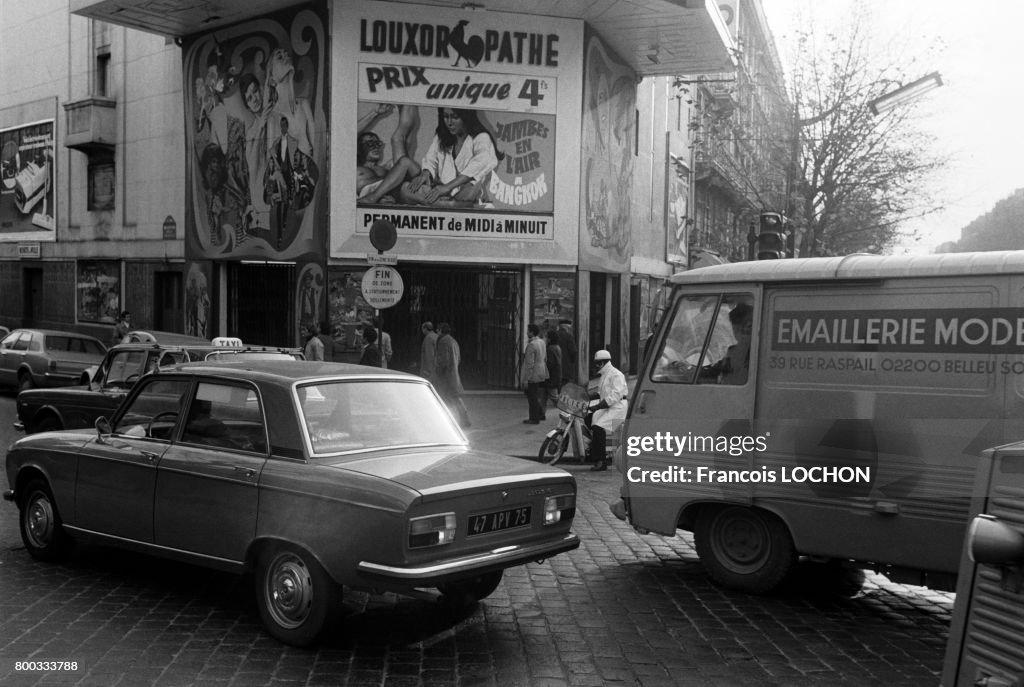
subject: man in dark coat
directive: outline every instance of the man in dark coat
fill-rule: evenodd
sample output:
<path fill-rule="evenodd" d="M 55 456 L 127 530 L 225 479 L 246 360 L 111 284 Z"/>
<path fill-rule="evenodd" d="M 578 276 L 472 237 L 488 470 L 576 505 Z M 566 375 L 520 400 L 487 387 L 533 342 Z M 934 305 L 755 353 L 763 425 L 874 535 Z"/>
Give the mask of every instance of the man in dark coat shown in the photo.
<path fill-rule="evenodd" d="M 577 352 L 576 343 L 572 331 L 572 324 L 570 320 L 566 319 L 561 319 L 558 330 L 558 343 L 561 349 L 562 357 L 561 376 L 562 374 L 561 384 L 572 383 L 576 383 L 578 374 L 577 367 Z"/>

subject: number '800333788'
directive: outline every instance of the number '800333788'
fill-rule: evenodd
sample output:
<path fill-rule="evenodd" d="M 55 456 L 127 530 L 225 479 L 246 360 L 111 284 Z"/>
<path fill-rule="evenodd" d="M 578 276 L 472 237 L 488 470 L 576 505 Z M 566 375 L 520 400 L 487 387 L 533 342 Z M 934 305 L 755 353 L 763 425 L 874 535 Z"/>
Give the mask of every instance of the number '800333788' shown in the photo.
<path fill-rule="evenodd" d="M 78 671 L 78 661 L 19 661 L 15 663 L 15 671 L 22 672 L 45 672 L 68 671 Z"/>

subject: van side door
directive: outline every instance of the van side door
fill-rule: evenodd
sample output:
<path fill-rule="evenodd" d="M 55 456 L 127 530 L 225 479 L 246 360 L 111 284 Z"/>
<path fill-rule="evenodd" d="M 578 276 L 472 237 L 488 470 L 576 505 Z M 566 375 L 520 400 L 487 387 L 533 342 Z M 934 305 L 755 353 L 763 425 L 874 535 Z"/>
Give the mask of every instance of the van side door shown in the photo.
<path fill-rule="evenodd" d="M 682 509 L 688 501 L 714 493 L 715 499 L 750 504 L 751 497 L 749 484 L 716 481 L 719 471 L 748 470 L 752 467 L 753 425 L 761 296 L 760 287 L 747 284 L 735 286 L 695 287 L 677 291 L 633 397 L 624 433 L 626 461 L 624 495 L 630 497 L 632 522 L 635 526 L 670 535 L 678 528 Z"/>

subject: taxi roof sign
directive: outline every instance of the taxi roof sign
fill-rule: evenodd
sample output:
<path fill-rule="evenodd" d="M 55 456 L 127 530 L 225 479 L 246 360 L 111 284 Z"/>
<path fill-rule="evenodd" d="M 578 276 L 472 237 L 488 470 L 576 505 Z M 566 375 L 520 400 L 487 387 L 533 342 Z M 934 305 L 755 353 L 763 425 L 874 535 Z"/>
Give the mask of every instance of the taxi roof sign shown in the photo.
<path fill-rule="evenodd" d="M 222 347 L 242 347 L 243 343 L 241 339 L 236 337 L 215 337 L 211 342 L 213 346 Z"/>

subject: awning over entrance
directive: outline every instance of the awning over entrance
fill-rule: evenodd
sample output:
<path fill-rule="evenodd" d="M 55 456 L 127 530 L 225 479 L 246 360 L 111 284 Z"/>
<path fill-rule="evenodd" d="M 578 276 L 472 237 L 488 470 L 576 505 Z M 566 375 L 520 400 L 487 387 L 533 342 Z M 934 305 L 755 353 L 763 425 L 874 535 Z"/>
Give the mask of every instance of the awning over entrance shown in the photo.
<path fill-rule="evenodd" d="M 490 10 L 532 15 L 582 19 L 641 76 L 696 74 L 731 71 L 734 67 L 732 38 L 714 0 L 484 0 L 469 2 L 462 0 L 425 0 L 409 3 L 479 12 Z M 72 13 L 119 25 L 175 38 L 208 31 L 299 4 L 292 0 L 70 0 Z"/>

